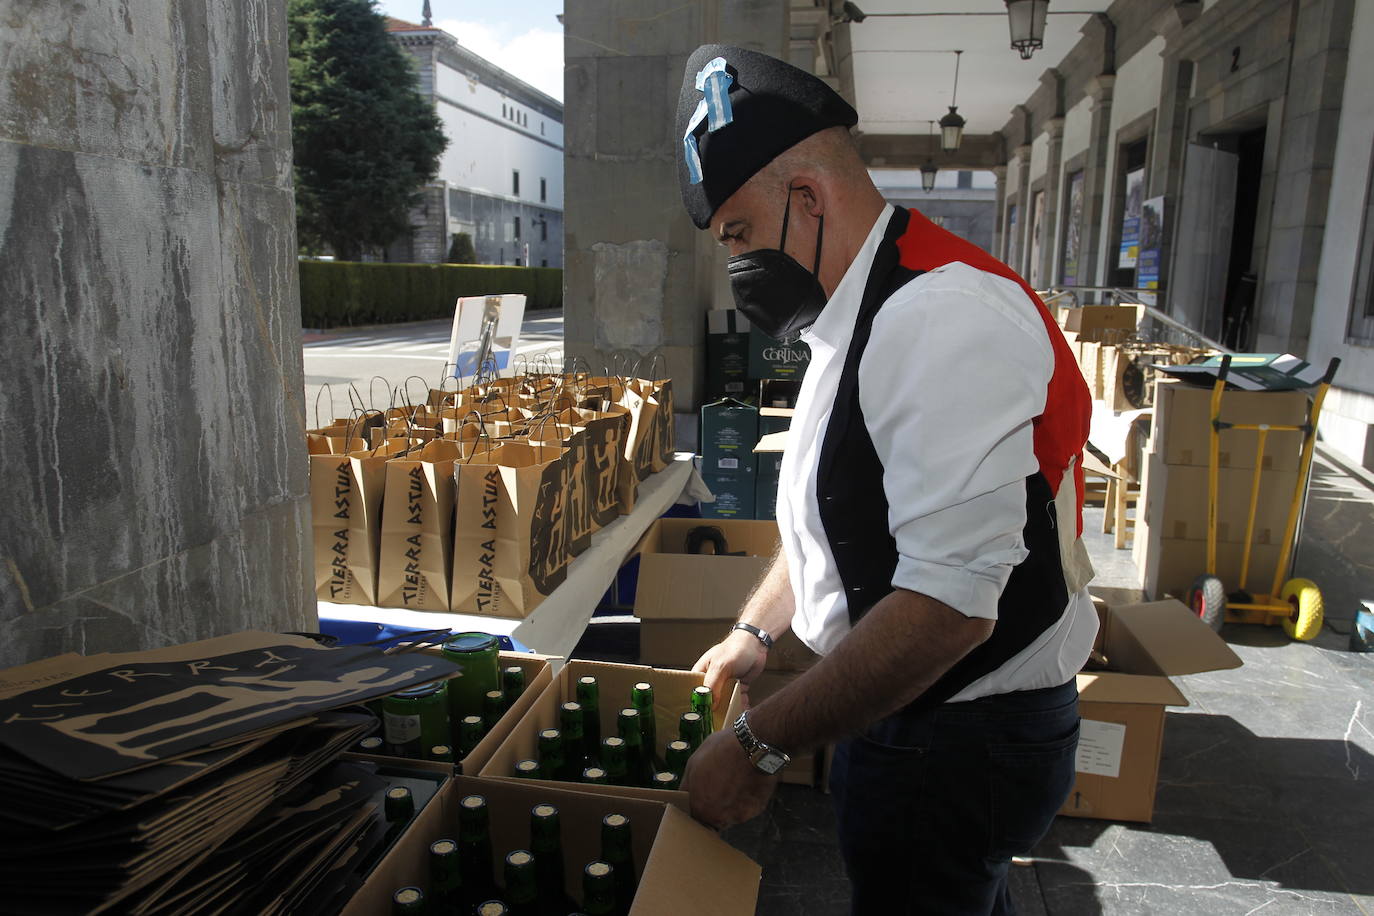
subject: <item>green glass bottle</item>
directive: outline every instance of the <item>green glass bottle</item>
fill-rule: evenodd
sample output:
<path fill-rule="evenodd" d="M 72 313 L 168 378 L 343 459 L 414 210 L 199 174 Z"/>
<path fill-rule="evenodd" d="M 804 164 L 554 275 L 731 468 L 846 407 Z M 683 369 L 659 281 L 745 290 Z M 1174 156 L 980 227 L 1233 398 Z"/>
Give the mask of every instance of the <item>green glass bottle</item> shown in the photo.
<path fill-rule="evenodd" d="M 671 771 L 661 771 L 654 774 L 651 787 L 666 790 L 677 790 L 680 786 L 681 777 Z"/>
<path fill-rule="evenodd" d="M 448 695 L 451 720 L 456 723 L 466 716 L 482 714 L 485 692 L 500 688 L 499 641 L 494 635 L 477 632 L 465 632 L 451 637 L 444 642 L 442 649 L 444 657 L 462 666 L 461 676 L 452 679 L 449 683 Z"/>
<path fill-rule="evenodd" d="M 504 692 L 500 689 L 488 691 L 484 694 L 482 718 L 486 730 L 491 730 L 505 713 L 507 706 Z"/>
<path fill-rule="evenodd" d="M 696 750 L 704 740 L 705 736 L 703 729 L 704 723 L 700 714 L 693 712 L 687 712 L 680 717 L 679 728 L 679 738 L 688 743 L 692 752 Z"/>
<path fill-rule="evenodd" d="M 477 905 L 476 909 L 474 910 L 475 916 L 510 916 L 512 911 L 505 902 L 498 900 L 488 900 Z"/>
<path fill-rule="evenodd" d="M 632 707 L 626 707 L 619 711 L 617 721 L 620 738 L 625 742 L 628 777 L 631 785 L 648 786 L 652 777 L 653 767 L 645 748 L 641 728 L 642 719 L 638 710 Z"/>
<path fill-rule="evenodd" d="M 366 754 L 379 754 L 384 753 L 384 741 L 382 737 L 378 736 L 370 736 L 361 740 L 356 748 L 356 752 Z"/>
<path fill-rule="evenodd" d="M 461 719 L 459 725 L 458 755 L 460 759 L 464 758 L 473 751 L 485 736 L 486 728 L 483 720 L 480 716 L 470 715 Z"/>
<path fill-rule="evenodd" d="M 546 779 L 563 779 L 565 775 L 565 751 L 561 730 L 554 728 L 542 729 L 538 734 L 537 750 L 541 771 Z"/>
<path fill-rule="evenodd" d="M 439 680 L 414 687 L 385 698 L 383 702 L 383 721 L 384 737 L 390 754 L 420 760 L 425 750 L 433 745 L 449 743 L 450 739 L 446 685 Z"/>
<path fill-rule="evenodd" d="M 621 814 L 608 814 L 601 821 L 601 860 L 612 865 L 616 896 L 616 911 L 621 914 L 628 913 L 637 888 L 636 868 L 633 857 L 632 832 L 629 818 Z"/>
<path fill-rule="evenodd" d="M 535 779 L 540 779 L 544 778 L 540 765 L 538 760 L 530 759 L 523 759 L 516 762 L 513 767 L 513 775 L 520 778 Z"/>
<path fill-rule="evenodd" d="M 698 713 L 702 717 L 704 736 L 708 736 L 714 732 L 713 719 L 713 696 L 710 688 L 704 685 L 694 688 L 690 700 L 691 711 Z"/>
<path fill-rule="evenodd" d="M 525 672 L 520 666 L 508 666 L 502 669 L 502 685 L 508 708 L 518 700 L 524 691 L 525 687 Z"/>
<path fill-rule="evenodd" d="M 503 898 L 513 916 L 538 916 L 539 910 L 537 875 L 535 857 L 527 850 L 516 850 L 506 855 L 504 862 L 504 878 L 505 886 Z"/>
<path fill-rule="evenodd" d="M 392 916 L 424 916 L 426 909 L 426 900 L 424 892 L 418 887 L 408 886 L 395 891 L 392 898 Z"/>
<path fill-rule="evenodd" d="M 640 729 L 642 737 L 644 752 L 648 758 L 650 767 L 654 767 L 658 761 L 654 688 L 649 682 L 639 682 L 634 685 L 631 692 L 631 705 L 640 713 Z"/>
<path fill-rule="evenodd" d="M 597 678 L 593 676 L 583 676 L 578 679 L 576 687 L 576 699 L 583 709 L 584 736 L 591 753 L 595 754 L 601 745 L 601 728 L 599 694 L 599 686 Z"/>
<path fill-rule="evenodd" d="M 392 786 L 387 790 L 384 800 L 384 812 L 387 821 L 391 823 L 405 823 L 413 817 L 415 809 L 413 796 L 410 789 L 404 786 Z"/>
<path fill-rule="evenodd" d="M 593 765 L 595 761 L 587 751 L 584 730 L 585 712 L 579 703 L 569 702 L 560 706 L 560 726 L 563 737 L 565 764 L 565 779 L 572 782 L 586 768 Z"/>
<path fill-rule="evenodd" d="M 452 763 L 454 759 L 452 747 L 446 744 L 432 746 L 427 754 L 428 758 L 435 761 Z"/>
<path fill-rule="evenodd" d="M 430 895 L 436 913 L 446 914 L 456 912 L 462 906 L 462 878 L 459 853 L 457 843 L 451 839 L 439 839 L 429 846 L 429 855 Z"/>
<path fill-rule="evenodd" d="M 568 898 L 564 887 L 565 877 L 560 815 L 557 807 L 551 804 L 537 804 L 531 808 L 530 821 L 531 849 L 534 857 L 540 913 L 560 916 L 576 907 Z"/>
<path fill-rule="evenodd" d="M 583 783 L 604 785 L 609 784 L 608 775 L 605 769 L 597 766 L 592 766 L 584 769 L 582 773 L 581 780 Z"/>
<path fill-rule="evenodd" d="M 671 742 L 667 745 L 665 756 L 666 765 L 668 770 L 681 778 L 685 771 L 687 762 L 693 750 L 687 741 L 679 739 Z"/>
<path fill-rule="evenodd" d="M 628 755 L 625 741 L 618 737 L 612 736 L 602 739 L 601 745 L 601 761 L 610 784 L 623 786 L 630 785 Z"/>
<path fill-rule="evenodd" d="M 463 896 L 468 906 L 474 907 L 480 903 L 496 897 L 493 875 L 493 856 L 491 843 L 488 805 L 484 796 L 474 794 L 463 797 L 459 804 L 459 842 Z"/>
<path fill-rule="evenodd" d="M 610 864 L 603 861 L 592 861 L 585 866 L 583 872 L 583 902 L 582 911 L 589 916 L 616 916 L 616 892 L 613 868 Z"/>

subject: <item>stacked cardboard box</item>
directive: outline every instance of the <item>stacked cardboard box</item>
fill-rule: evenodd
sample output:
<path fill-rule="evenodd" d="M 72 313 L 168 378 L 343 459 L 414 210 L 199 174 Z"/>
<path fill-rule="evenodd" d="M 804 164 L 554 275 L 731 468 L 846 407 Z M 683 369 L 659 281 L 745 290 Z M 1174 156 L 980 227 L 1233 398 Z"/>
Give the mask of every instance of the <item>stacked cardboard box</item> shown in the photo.
<path fill-rule="evenodd" d="M 1145 456 L 1133 551 L 1146 596 L 1169 595 L 1184 599 L 1193 580 L 1205 571 L 1207 556 L 1208 471 L 1211 423 L 1211 389 L 1162 380 L 1157 385 L 1150 448 Z M 1229 592 L 1244 587 L 1263 593 L 1269 589 L 1281 549 L 1289 507 L 1299 483 L 1300 434 L 1277 431 L 1269 434 L 1263 456 L 1257 456 L 1257 432 L 1222 429 L 1219 442 L 1217 521 L 1217 567 L 1215 571 Z M 1265 392 L 1227 391 L 1223 396 L 1221 420 L 1236 424 L 1302 425 L 1306 420 L 1307 397 L 1304 392 Z M 1257 458 L 1261 473 L 1253 527 L 1248 581 L 1240 581 L 1250 502 Z"/>
<path fill-rule="evenodd" d="M 756 488 L 756 518 L 760 520 L 776 520 L 776 505 L 783 454 L 782 450 L 764 450 L 757 444 L 755 448 L 758 473 Z M 759 421 L 760 443 L 768 436 L 786 432 L 790 427 L 793 413 L 792 409 L 766 407 L 761 409 Z"/>
<path fill-rule="evenodd" d="M 705 395 L 708 402 L 727 397 L 741 399 L 746 398 L 750 347 L 751 324 L 736 309 L 707 311 L 706 364 Z"/>
<path fill-rule="evenodd" d="M 758 408 L 735 399 L 727 398 L 701 407 L 701 431 L 702 477 L 716 498 L 714 502 L 702 504 L 702 515 L 709 518 L 746 519 L 754 518 L 757 463 L 753 450 L 758 438 L 759 414 Z"/>

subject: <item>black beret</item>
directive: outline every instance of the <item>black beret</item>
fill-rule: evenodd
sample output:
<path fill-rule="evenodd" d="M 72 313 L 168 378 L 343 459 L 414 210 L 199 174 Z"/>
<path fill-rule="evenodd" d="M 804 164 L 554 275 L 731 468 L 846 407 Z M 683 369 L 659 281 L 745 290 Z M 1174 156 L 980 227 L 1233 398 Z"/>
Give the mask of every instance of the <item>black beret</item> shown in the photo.
<path fill-rule="evenodd" d="M 687 61 L 677 112 L 675 136 L 680 186 L 686 208 L 697 228 L 707 228 L 716 210 L 755 174 L 783 152 L 817 132 L 836 126 L 853 127 L 858 119 L 855 109 L 820 79 L 796 67 L 762 53 L 724 45 L 710 44 L 699 47 Z M 733 117 L 731 123 L 709 132 L 707 120 L 701 120 L 688 139 L 695 141 L 703 180 L 693 183 L 683 139 L 705 93 L 696 87 L 698 74 L 715 58 L 724 58 L 726 71 L 732 79 L 728 95 Z"/>

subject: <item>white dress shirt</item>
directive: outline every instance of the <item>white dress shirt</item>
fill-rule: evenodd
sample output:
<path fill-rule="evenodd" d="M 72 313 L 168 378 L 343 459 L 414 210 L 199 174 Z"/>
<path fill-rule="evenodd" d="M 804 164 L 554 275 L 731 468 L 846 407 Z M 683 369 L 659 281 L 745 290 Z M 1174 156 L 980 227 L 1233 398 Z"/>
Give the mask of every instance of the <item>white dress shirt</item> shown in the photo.
<path fill-rule="evenodd" d="M 1010 280 L 955 262 L 917 276 L 889 298 L 878 313 L 859 366 L 859 399 L 868 431 L 884 469 L 883 484 L 899 558 L 892 585 L 932 597 L 968 616 L 996 619 L 1000 595 L 1014 567 L 1028 555 L 1021 536 L 1026 522 L 1026 478 L 1039 468 L 1033 451 L 1032 420 L 1043 412 L 1055 357 L 1042 319 L 1022 288 Z M 818 512 L 816 475 L 821 449 L 872 262 L 895 209 L 888 204 L 815 324 L 801 336 L 811 351 L 781 469 L 777 515 L 796 606 L 792 629 L 805 644 L 821 655 L 832 650 L 851 630 L 844 589 Z M 1088 656 L 1098 622 L 1086 589 L 1072 594 L 1060 620 L 1017 656 L 955 695 L 951 701 L 1062 684 L 1075 675 Z"/>

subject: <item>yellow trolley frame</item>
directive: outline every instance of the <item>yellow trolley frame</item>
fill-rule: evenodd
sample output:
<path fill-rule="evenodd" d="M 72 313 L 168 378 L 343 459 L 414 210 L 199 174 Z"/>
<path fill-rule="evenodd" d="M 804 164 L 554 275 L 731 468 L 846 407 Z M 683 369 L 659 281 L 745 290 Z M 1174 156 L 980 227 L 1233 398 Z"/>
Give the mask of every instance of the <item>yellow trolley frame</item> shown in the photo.
<path fill-rule="evenodd" d="M 1208 474 L 1207 569 L 1190 590 L 1189 603 L 1198 614 L 1219 629 L 1222 621 L 1283 626 L 1296 639 L 1312 639 L 1320 629 L 1322 612 L 1320 593 L 1312 582 L 1300 579 L 1284 580 L 1297 534 L 1297 527 L 1306 491 L 1321 407 L 1341 360 L 1333 358 L 1310 403 L 1305 425 L 1235 424 L 1222 421 L 1221 413 L 1232 356 L 1224 355 L 1212 392 Z M 1298 432 L 1303 438 L 1299 469 L 1270 590 L 1263 594 L 1250 594 L 1247 589 L 1266 438 L 1272 432 Z M 1228 597 L 1216 579 L 1220 433 L 1225 429 L 1252 431 L 1257 434 L 1256 454 L 1249 501 L 1238 592 Z"/>

